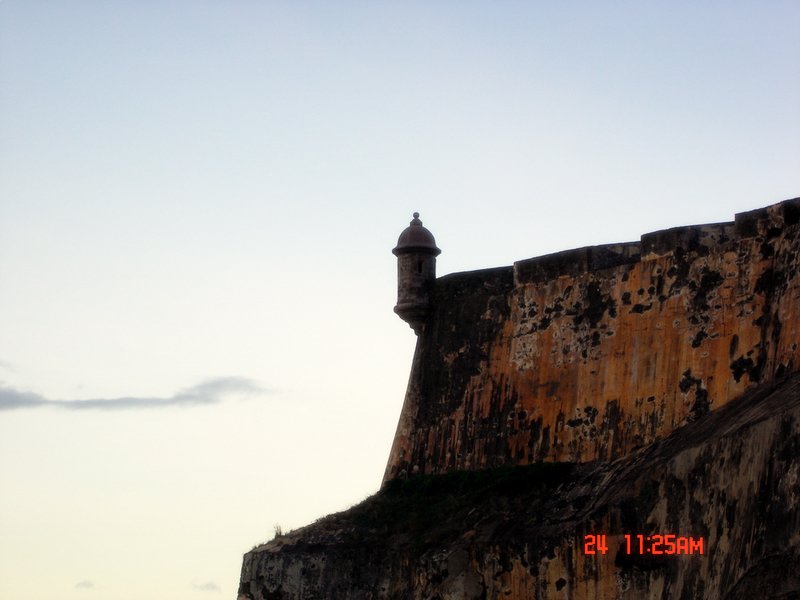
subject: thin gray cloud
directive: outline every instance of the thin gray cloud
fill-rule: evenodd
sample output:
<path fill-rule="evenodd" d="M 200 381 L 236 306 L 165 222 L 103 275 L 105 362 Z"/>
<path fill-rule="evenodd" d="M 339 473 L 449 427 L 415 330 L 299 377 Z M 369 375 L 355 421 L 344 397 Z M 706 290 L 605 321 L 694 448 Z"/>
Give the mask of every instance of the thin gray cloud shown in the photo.
<path fill-rule="evenodd" d="M 194 583 L 192 586 L 195 591 L 200 591 L 209 592 L 207 591 L 217 592 L 221 591 L 219 586 L 214 582 L 208 581 L 210 582 L 205 582 L 200 584 Z"/>
<path fill-rule="evenodd" d="M 251 379 L 239 377 L 221 377 L 207 380 L 197 385 L 187 388 L 169 397 L 129 397 L 59 400 L 52 400 L 35 393 L 22 391 L 0 384 L 0 411 L 48 406 L 72 410 L 120 410 L 158 408 L 177 406 L 187 407 L 219 403 L 230 395 L 251 395 L 262 394 L 267 391 Z"/>
<path fill-rule="evenodd" d="M 94 590 L 96 586 L 93 581 L 87 580 L 83 580 L 76 583 L 74 587 L 77 589 L 88 590 Z"/>

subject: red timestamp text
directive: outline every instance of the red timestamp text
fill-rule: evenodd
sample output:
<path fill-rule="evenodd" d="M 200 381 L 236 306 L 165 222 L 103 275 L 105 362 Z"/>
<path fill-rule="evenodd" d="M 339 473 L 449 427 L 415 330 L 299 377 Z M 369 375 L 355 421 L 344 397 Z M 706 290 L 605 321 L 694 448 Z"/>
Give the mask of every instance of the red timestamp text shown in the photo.
<path fill-rule="evenodd" d="M 624 541 L 621 540 L 621 550 L 629 555 L 685 555 L 704 554 L 704 537 L 681 536 L 674 534 L 633 535 L 629 534 L 623 534 Z M 606 554 L 608 550 L 607 536 L 603 534 L 589 534 L 584 537 L 584 555 Z"/>

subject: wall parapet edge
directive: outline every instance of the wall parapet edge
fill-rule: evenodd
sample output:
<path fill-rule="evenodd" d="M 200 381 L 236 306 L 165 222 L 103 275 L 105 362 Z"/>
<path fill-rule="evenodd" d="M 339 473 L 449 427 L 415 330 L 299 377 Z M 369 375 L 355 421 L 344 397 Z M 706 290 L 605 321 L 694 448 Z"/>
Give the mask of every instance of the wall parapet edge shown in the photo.
<path fill-rule="evenodd" d="M 793 198 L 770 206 L 735 214 L 735 221 L 673 227 L 643 234 L 638 241 L 614 243 L 570 249 L 517 261 L 513 263 L 515 284 L 538 283 L 562 276 L 573 276 L 651 259 L 673 253 L 678 249 L 706 253 L 718 245 L 728 243 L 738 238 L 754 237 L 765 233 L 765 223 L 792 225 L 800 221 L 800 198 Z"/>

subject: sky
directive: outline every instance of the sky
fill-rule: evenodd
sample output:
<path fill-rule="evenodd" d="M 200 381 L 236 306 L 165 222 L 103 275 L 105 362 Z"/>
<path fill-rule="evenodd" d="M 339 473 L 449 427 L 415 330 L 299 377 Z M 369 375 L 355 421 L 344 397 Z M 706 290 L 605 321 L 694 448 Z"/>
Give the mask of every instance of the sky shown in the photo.
<path fill-rule="evenodd" d="M 638 239 L 641 234 L 675 226 L 732 220 L 734 214 L 800 196 L 800 37 L 800 3 L 793 1 L 683 2 L 467 2 L 45 1 L 0 0 L 0 599 L 235 599 L 242 554 L 272 537 L 276 524 L 286 531 L 347 508 L 378 490 L 405 392 L 416 336 L 392 311 L 396 296 L 396 265 L 391 249 L 416 210 L 438 241 L 438 275 L 495 266 L 568 248 Z"/>

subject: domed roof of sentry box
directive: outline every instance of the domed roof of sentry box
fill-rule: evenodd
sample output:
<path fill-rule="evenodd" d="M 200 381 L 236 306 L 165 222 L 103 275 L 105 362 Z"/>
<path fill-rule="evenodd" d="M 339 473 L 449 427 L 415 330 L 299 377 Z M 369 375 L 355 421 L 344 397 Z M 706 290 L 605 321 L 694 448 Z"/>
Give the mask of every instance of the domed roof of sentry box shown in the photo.
<path fill-rule="evenodd" d="M 438 255 L 442 252 L 436 245 L 434 237 L 429 230 L 422 225 L 422 221 L 419 218 L 419 213 L 415 212 L 409 226 L 400 235 L 398 239 L 397 246 L 391 251 L 397 256 L 408 253 L 415 252 L 429 254 Z"/>

